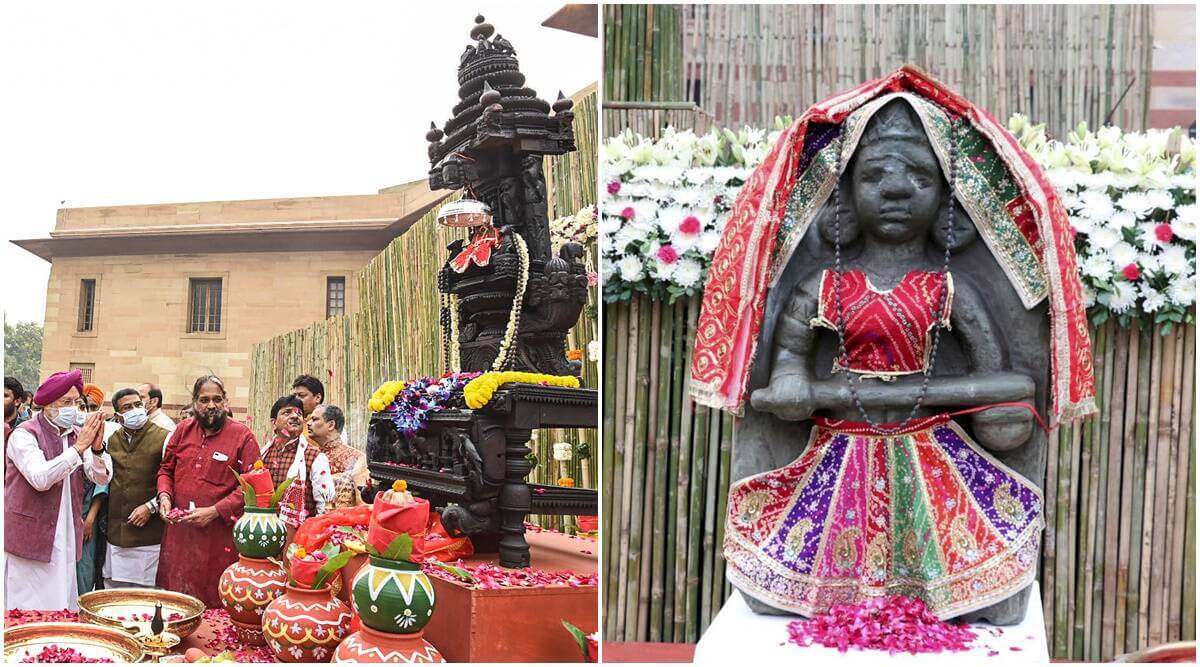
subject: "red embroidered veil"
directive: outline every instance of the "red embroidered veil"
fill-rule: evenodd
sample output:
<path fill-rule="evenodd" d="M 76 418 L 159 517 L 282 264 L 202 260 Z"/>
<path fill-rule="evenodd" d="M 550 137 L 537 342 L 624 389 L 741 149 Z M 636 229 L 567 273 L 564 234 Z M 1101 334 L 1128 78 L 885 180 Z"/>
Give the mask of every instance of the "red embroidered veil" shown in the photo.
<path fill-rule="evenodd" d="M 839 175 L 836 137 L 855 133 L 846 123 L 854 112 L 886 95 L 906 92 L 945 121 L 949 116 L 961 119 L 954 140 L 961 156 L 960 185 L 955 192 L 1028 309 L 1049 298 L 1051 365 L 1049 415 L 1051 428 L 1096 412 L 1091 347 L 1071 231 L 1066 212 L 1041 169 L 1000 122 L 913 66 L 904 66 L 885 77 L 831 97 L 815 105 L 787 129 L 739 193 L 708 273 L 691 369 L 690 392 L 698 403 L 742 414 L 768 292 Z M 808 199 L 798 220 L 785 220 L 785 209 L 794 192 Z M 937 149 L 938 132 L 930 135 Z"/>

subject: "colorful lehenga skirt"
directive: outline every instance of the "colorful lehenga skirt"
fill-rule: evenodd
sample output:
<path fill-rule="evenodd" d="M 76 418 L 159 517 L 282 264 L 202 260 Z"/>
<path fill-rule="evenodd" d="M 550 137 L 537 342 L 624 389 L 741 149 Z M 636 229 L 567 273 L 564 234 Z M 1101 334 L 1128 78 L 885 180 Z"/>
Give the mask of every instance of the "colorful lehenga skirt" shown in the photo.
<path fill-rule="evenodd" d="M 979 609 L 1016 594 L 1035 579 L 1040 538 L 1044 527 L 1041 490 L 988 454 L 947 417 L 925 419 L 903 434 L 883 436 L 863 424 L 816 418 L 809 443 L 798 459 L 784 467 L 736 481 L 731 488 L 724 550 L 730 581 L 744 592 L 776 608 L 810 617 L 828 610 L 833 604 L 862 601 L 870 597 L 902 594 L 923 599 L 930 610 L 943 620 Z"/>

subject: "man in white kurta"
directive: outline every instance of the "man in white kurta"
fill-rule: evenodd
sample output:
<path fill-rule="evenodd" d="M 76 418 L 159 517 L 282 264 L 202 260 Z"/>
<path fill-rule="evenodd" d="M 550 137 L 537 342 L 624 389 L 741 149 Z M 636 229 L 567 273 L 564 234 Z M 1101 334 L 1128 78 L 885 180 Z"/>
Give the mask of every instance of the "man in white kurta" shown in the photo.
<path fill-rule="evenodd" d="M 61 438 L 62 453 L 48 460 L 38 442 L 37 431 L 25 424 L 12 433 L 6 448 L 7 462 L 36 493 L 52 493 L 52 488 L 60 481 L 57 518 L 48 563 L 11 554 L 6 533 L 5 609 L 56 610 L 78 610 L 78 594 L 76 578 L 77 547 L 76 522 L 80 512 L 73 501 L 71 475 L 82 466 L 84 476 L 99 485 L 108 483 L 112 475 L 112 460 L 102 448 L 103 414 L 93 414 L 82 427 L 74 427 L 73 416 L 83 399 L 73 384 L 67 392 L 47 400 L 42 396 L 44 387 L 60 374 L 56 374 L 39 389 L 35 402 L 47 401 L 38 418 L 46 422 L 37 425 Z M 14 476 L 6 479 L 6 506 L 15 503 L 9 494 L 17 492 Z"/>

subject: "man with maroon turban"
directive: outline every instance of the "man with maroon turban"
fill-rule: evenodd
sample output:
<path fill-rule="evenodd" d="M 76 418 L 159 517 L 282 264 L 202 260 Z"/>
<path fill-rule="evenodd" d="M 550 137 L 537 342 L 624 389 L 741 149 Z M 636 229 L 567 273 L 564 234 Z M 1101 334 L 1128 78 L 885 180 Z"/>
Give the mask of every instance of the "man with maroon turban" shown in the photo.
<path fill-rule="evenodd" d="M 81 511 L 85 477 L 98 485 L 106 484 L 112 477 L 112 461 L 104 450 L 102 413 L 92 413 L 81 426 L 76 426 L 76 417 L 84 402 L 81 372 L 74 371 L 53 373 L 36 391 L 33 402 L 42 408 L 36 417 L 19 425 L 10 437 L 6 450 L 4 519 L 5 575 L 5 609 L 77 610 L 76 564 L 81 555 L 84 529 Z"/>

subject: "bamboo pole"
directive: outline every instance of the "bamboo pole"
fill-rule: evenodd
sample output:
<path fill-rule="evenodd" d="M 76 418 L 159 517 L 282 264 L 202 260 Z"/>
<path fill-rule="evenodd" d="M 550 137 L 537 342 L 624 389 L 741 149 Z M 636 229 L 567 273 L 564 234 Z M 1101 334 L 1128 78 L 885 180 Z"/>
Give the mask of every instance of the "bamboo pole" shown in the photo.
<path fill-rule="evenodd" d="M 1183 583 L 1186 559 L 1184 545 L 1187 509 L 1186 500 L 1188 474 L 1194 463 L 1190 456 L 1189 440 L 1193 414 L 1196 337 L 1187 335 L 1188 331 L 1184 328 L 1177 343 L 1178 360 L 1177 365 L 1181 370 L 1181 379 L 1175 395 L 1176 401 L 1173 407 L 1173 416 L 1178 418 L 1173 425 L 1174 448 L 1176 453 L 1173 457 L 1175 481 L 1173 497 L 1170 501 L 1174 507 L 1174 521 L 1170 527 L 1170 565 L 1168 569 L 1169 581 L 1167 596 L 1167 620 L 1166 641 L 1178 641 L 1182 639 L 1183 599 L 1187 590 L 1194 594 L 1194 589 L 1185 589 Z"/>
<path fill-rule="evenodd" d="M 1150 421 L 1158 414 L 1153 410 L 1151 396 L 1155 395 L 1156 374 L 1161 362 L 1161 351 L 1155 344 L 1155 335 L 1150 327 L 1144 327 L 1140 333 L 1141 356 L 1148 370 L 1142 377 L 1151 377 L 1152 383 L 1143 382 L 1139 384 L 1137 423 L 1135 433 L 1134 509 L 1131 536 L 1130 574 L 1126 637 L 1126 651 L 1133 651 L 1145 644 L 1139 636 L 1140 610 L 1142 594 L 1141 581 L 1145 573 L 1143 554 L 1143 536 L 1147 528 L 1145 513 L 1148 506 L 1146 490 L 1153 480 L 1153 475 L 1147 474 L 1150 469 Z"/>
<path fill-rule="evenodd" d="M 1101 627 L 1100 660 L 1107 660 L 1113 658 L 1114 650 L 1118 565 L 1118 552 L 1121 518 L 1119 511 L 1122 477 L 1122 443 L 1129 441 L 1122 437 L 1127 431 L 1132 411 L 1125 410 L 1129 395 L 1128 378 L 1131 360 L 1129 338 L 1124 331 L 1114 328 L 1111 335 L 1116 344 L 1115 357 L 1106 417 L 1111 421 L 1107 442 L 1108 452 L 1107 462 L 1108 474 L 1105 497 L 1105 512 L 1106 516 L 1102 556 L 1103 576 L 1101 589 L 1102 603 Z"/>
<path fill-rule="evenodd" d="M 622 333 L 629 331 L 631 304 L 616 304 L 608 308 L 617 312 L 617 325 L 614 334 L 616 350 L 613 401 L 614 409 L 612 454 L 605 462 L 605 474 L 604 485 L 607 490 L 604 499 L 608 529 L 606 533 L 609 550 L 605 563 L 608 573 L 605 594 L 607 602 L 605 617 L 608 621 L 605 625 L 612 641 L 624 636 L 618 632 L 616 618 L 623 615 L 618 596 L 621 558 L 620 545 L 621 524 L 623 511 L 621 498 L 623 461 L 626 444 L 624 421 L 628 406 L 626 399 L 626 378 L 628 373 L 629 347 L 631 339 Z"/>
<path fill-rule="evenodd" d="M 638 449 L 635 433 L 638 409 L 637 400 L 637 383 L 642 361 L 645 357 L 641 340 L 641 307 L 644 299 L 635 296 L 630 307 L 630 366 L 624 381 L 626 386 L 625 390 L 626 408 L 624 416 L 624 450 L 622 459 L 622 482 L 621 489 L 622 507 L 630 509 L 620 514 L 619 551 L 617 584 L 618 611 L 616 618 L 618 636 L 626 636 L 629 605 L 626 601 L 630 591 L 624 584 L 628 581 L 630 558 L 630 523 L 633 519 L 634 462 L 638 459 Z"/>
<path fill-rule="evenodd" d="M 654 427 L 650 434 L 654 454 L 650 463 L 653 467 L 653 474 L 647 473 L 647 479 L 652 481 L 646 495 L 647 508 L 646 512 L 649 522 L 650 548 L 644 558 L 645 567 L 642 578 L 644 587 L 649 587 L 650 595 L 648 608 L 639 614 L 646 622 L 645 636 L 647 641 L 661 641 L 663 596 L 662 567 L 664 561 L 665 531 L 665 504 L 659 493 L 666 488 L 666 451 L 669 447 L 668 437 L 670 416 L 671 338 L 669 306 L 656 301 L 655 307 L 656 361 L 650 389 L 654 407 L 650 410 L 654 417 Z"/>
<path fill-rule="evenodd" d="M 649 405 L 643 416 L 639 415 L 639 442 L 644 442 L 644 471 L 634 473 L 638 480 L 654 480 L 658 445 L 656 438 L 658 410 L 657 402 L 658 394 L 656 386 L 658 381 L 660 357 L 661 317 L 661 301 L 656 300 L 646 304 L 650 317 L 650 344 L 647 350 L 647 374 L 639 379 L 639 395 Z M 631 578 L 637 565 L 641 565 L 633 590 L 638 591 L 638 602 L 635 619 L 636 637 L 643 641 L 647 638 L 650 601 L 649 567 L 651 554 L 647 542 L 652 533 L 654 512 L 653 489 L 643 483 L 636 486 L 634 507 L 642 506 L 641 522 L 635 522 L 637 529 L 637 556 L 631 563 Z"/>

